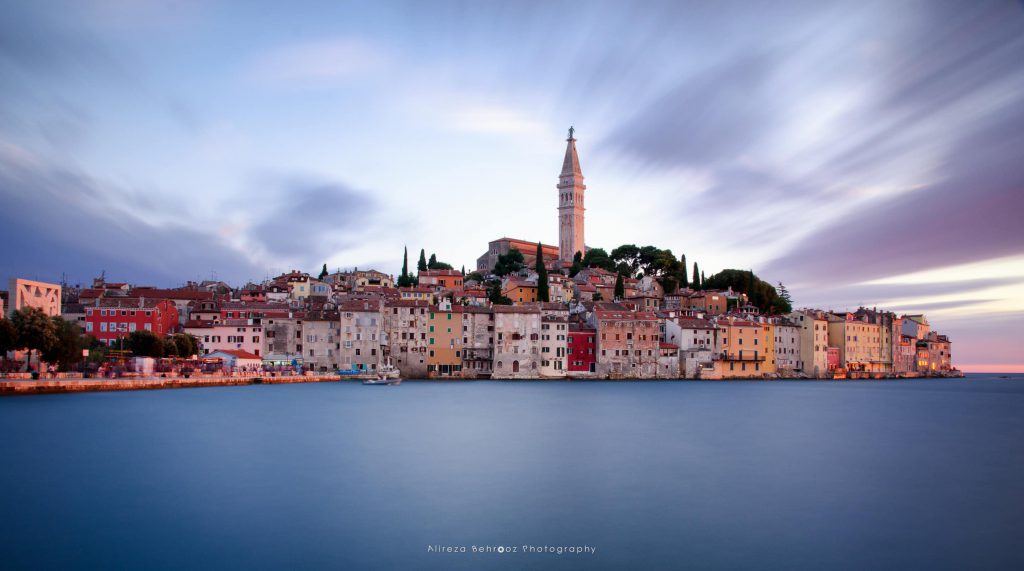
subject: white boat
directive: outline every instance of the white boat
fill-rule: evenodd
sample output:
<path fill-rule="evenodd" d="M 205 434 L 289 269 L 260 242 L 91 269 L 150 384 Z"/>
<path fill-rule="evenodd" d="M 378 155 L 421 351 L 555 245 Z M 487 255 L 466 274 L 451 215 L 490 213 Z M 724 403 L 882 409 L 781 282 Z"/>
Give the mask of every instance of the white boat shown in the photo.
<path fill-rule="evenodd" d="M 363 379 L 363 384 L 369 384 L 373 385 L 384 384 L 401 384 L 400 371 L 391 364 L 385 364 L 376 371 L 376 378 Z"/>

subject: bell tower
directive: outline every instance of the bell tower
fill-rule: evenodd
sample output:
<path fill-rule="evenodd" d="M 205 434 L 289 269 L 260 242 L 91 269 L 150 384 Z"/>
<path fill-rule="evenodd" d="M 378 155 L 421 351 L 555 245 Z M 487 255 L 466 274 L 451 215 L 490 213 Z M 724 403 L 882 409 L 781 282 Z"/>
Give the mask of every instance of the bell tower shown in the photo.
<path fill-rule="evenodd" d="M 568 132 L 567 145 L 561 172 L 557 187 L 559 194 L 559 260 L 568 264 L 572 262 L 574 256 L 577 251 L 585 253 L 584 238 L 584 193 L 586 188 L 581 170 L 575 143 L 574 128 L 570 127 Z"/>

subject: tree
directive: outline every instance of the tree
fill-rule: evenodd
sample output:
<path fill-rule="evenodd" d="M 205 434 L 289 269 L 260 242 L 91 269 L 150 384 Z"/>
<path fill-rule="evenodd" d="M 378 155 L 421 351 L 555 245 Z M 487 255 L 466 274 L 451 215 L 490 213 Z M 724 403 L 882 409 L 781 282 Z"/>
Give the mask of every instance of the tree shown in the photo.
<path fill-rule="evenodd" d="M 424 249 L 421 249 L 417 268 L 419 272 L 426 271 L 428 268 Z"/>
<path fill-rule="evenodd" d="M 509 252 L 499 255 L 493 270 L 494 275 L 503 276 L 516 272 L 525 267 L 525 259 L 522 253 L 517 248 L 510 248 Z"/>
<path fill-rule="evenodd" d="M 9 318 L 0 317 L 0 358 L 8 352 L 18 348 L 17 330 Z"/>
<path fill-rule="evenodd" d="M 27 363 L 31 363 L 32 351 L 46 352 L 58 341 L 56 325 L 42 310 L 32 307 L 27 307 L 15 312 L 12 316 L 12 323 L 17 333 L 17 349 L 25 349 L 29 351 Z"/>
<path fill-rule="evenodd" d="M 693 265 L 693 270 L 692 285 L 693 289 L 698 290 L 703 289 L 703 286 L 701 282 L 701 276 L 698 270 L 698 265 L 695 261 Z"/>
<path fill-rule="evenodd" d="M 617 264 L 608 254 L 604 249 L 598 248 L 592 248 L 586 252 L 582 259 L 582 265 L 585 267 L 598 267 L 606 270 L 613 273 L 617 268 Z"/>
<path fill-rule="evenodd" d="M 594 302 L 604 301 L 603 300 L 603 295 L 599 292 L 595 292 L 592 298 Z"/>
<path fill-rule="evenodd" d="M 582 261 L 583 255 L 581 251 L 577 251 L 574 255 L 572 263 L 569 274 L 571 278 L 576 275 L 583 267 Z"/>
<path fill-rule="evenodd" d="M 625 296 L 624 287 L 624 283 L 623 274 L 619 273 L 617 276 L 614 288 L 614 295 L 616 299 L 623 299 Z"/>
<path fill-rule="evenodd" d="M 790 294 L 788 290 L 780 280 L 776 288 L 778 295 L 778 297 L 788 304 L 792 305 L 792 299 Z"/>
<path fill-rule="evenodd" d="M 718 289 L 732 288 L 734 291 L 746 294 L 749 303 L 755 306 L 764 313 L 787 313 L 792 310 L 791 302 L 783 298 L 775 288 L 768 283 L 761 280 L 750 270 L 727 269 L 710 276 L 703 285 L 705 288 Z"/>
<path fill-rule="evenodd" d="M 427 269 L 432 270 L 454 270 L 453 266 L 449 264 L 442 262 L 438 261 L 435 254 L 431 254 L 430 258 L 427 264 Z"/>
<path fill-rule="evenodd" d="M 57 364 L 60 370 L 66 371 L 83 359 L 82 351 L 85 347 L 85 340 L 82 335 L 81 329 L 76 323 L 65 320 L 57 316 L 51 318 L 53 322 L 56 336 L 56 342 L 41 353 L 42 359 L 47 362 Z"/>
<path fill-rule="evenodd" d="M 163 346 L 162 352 L 164 357 L 178 357 L 178 350 L 177 345 L 173 337 L 167 336 L 162 340 Z"/>
<path fill-rule="evenodd" d="M 461 274 L 464 279 L 466 275 L 466 270 L 464 264 L 461 268 Z"/>
<path fill-rule="evenodd" d="M 635 276 L 640 269 L 641 257 L 641 249 L 633 244 L 626 244 L 613 249 L 609 256 L 617 265 L 617 270 L 621 273 L 626 273 L 631 276 Z"/>
<path fill-rule="evenodd" d="M 482 284 L 485 280 L 483 275 L 479 271 L 475 271 L 465 276 L 465 281 L 474 281 Z"/>
<path fill-rule="evenodd" d="M 321 271 L 318 277 L 318 279 L 322 281 L 323 280 L 327 277 L 328 273 L 327 267 L 326 263 L 324 263 Z"/>
<path fill-rule="evenodd" d="M 512 305 L 513 303 L 511 299 L 503 295 L 500 280 L 493 280 L 488 289 L 488 298 L 491 303 L 495 305 Z"/>
<path fill-rule="evenodd" d="M 160 358 L 163 354 L 163 342 L 159 337 L 150 331 L 142 330 L 132 332 L 128 337 L 127 345 L 129 349 L 135 356 Z"/>
<path fill-rule="evenodd" d="M 688 287 L 689 283 L 686 272 L 686 255 L 682 253 L 680 261 L 680 266 L 682 270 L 678 275 L 678 287 L 683 288 Z"/>
<path fill-rule="evenodd" d="M 405 246 L 403 254 L 403 261 L 402 270 L 397 282 L 397 287 L 408 287 L 412 285 L 412 278 L 409 273 L 408 268 L 408 257 L 407 246 Z"/>
<path fill-rule="evenodd" d="M 107 359 L 107 355 L 109 350 L 109 346 L 92 335 L 86 335 L 83 340 L 84 348 L 89 350 L 87 361 L 91 363 L 104 363 Z"/>
<path fill-rule="evenodd" d="M 174 335 L 174 341 L 177 347 L 177 355 L 183 358 L 187 358 L 197 354 L 199 348 L 197 339 L 192 335 L 185 333 Z"/>
<path fill-rule="evenodd" d="M 538 275 L 538 281 L 537 300 L 540 302 L 549 302 L 550 298 L 547 269 L 544 263 L 542 252 L 542 245 L 538 241 L 536 252 L 536 264 L 535 268 Z"/>
<path fill-rule="evenodd" d="M 700 289 L 704 289 L 705 288 L 704 284 L 705 278 L 704 273 L 705 272 L 701 271 L 700 280 Z"/>

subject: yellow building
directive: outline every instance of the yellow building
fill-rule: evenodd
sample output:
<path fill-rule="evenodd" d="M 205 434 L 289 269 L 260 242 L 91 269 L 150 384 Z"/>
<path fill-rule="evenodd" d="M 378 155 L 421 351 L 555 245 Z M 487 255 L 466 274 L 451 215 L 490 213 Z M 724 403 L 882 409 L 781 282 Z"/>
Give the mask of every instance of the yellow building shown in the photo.
<path fill-rule="evenodd" d="M 882 332 L 879 324 L 856 318 L 851 312 L 847 314 L 830 314 L 828 328 L 829 346 L 839 347 L 839 366 L 850 371 L 879 372 L 885 371 L 887 360 L 882 357 Z"/>
<path fill-rule="evenodd" d="M 434 298 L 434 291 L 432 288 L 425 286 L 412 286 L 399 288 L 399 293 L 400 299 L 407 300 L 427 301 L 427 302 L 432 303 Z"/>
<path fill-rule="evenodd" d="M 510 278 L 505 284 L 502 290 L 502 294 L 510 299 L 516 304 L 533 303 L 537 301 L 537 285 L 531 282 Z"/>
<path fill-rule="evenodd" d="M 774 325 L 770 323 L 761 323 L 730 317 L 719 319 L 716 324 L 718 329 L 717 342 L 712 377 L 717 378 L 759 378 L 776 372 L 774 340 Z"/>
<path fill-rule="evenodd" d="M 462 306 L 454 306 L 446 302 L 438 306 L 431 306 L 428 322 L 427 343 L 427 368 L 429 377 L 461 377 L 463 360 L 463 334 L 465 314 Z"/>

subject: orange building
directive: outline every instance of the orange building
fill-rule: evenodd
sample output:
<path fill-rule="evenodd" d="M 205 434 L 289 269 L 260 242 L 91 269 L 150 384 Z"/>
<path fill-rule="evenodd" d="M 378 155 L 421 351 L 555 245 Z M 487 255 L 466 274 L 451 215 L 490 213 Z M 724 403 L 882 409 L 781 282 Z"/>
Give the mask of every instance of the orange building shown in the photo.
<path fill-rule="evenodd" d="M 460 271 L 453 270 L 426 270 L 418 272 L 419 287 L 428 287 L 436 289 L 445 289 L 462 288 L 464 279 Z"/>
<path fill-rule="evenodd" d="M 769 323 L 761 323 L 730 317 L 717 319 L 718 336 L 714 363 L 714 375 L 718 378 L 744 378 L 761 377 L 775 372 L 774 326 Z"/>
<path fill-rule="evenodd" d="M 513 278 L 509 278 L 502 289 L 502 294 L 510 299 L 516 304 L 533 303 L 537 301 L 537 286 L 535 283 Z"/>

